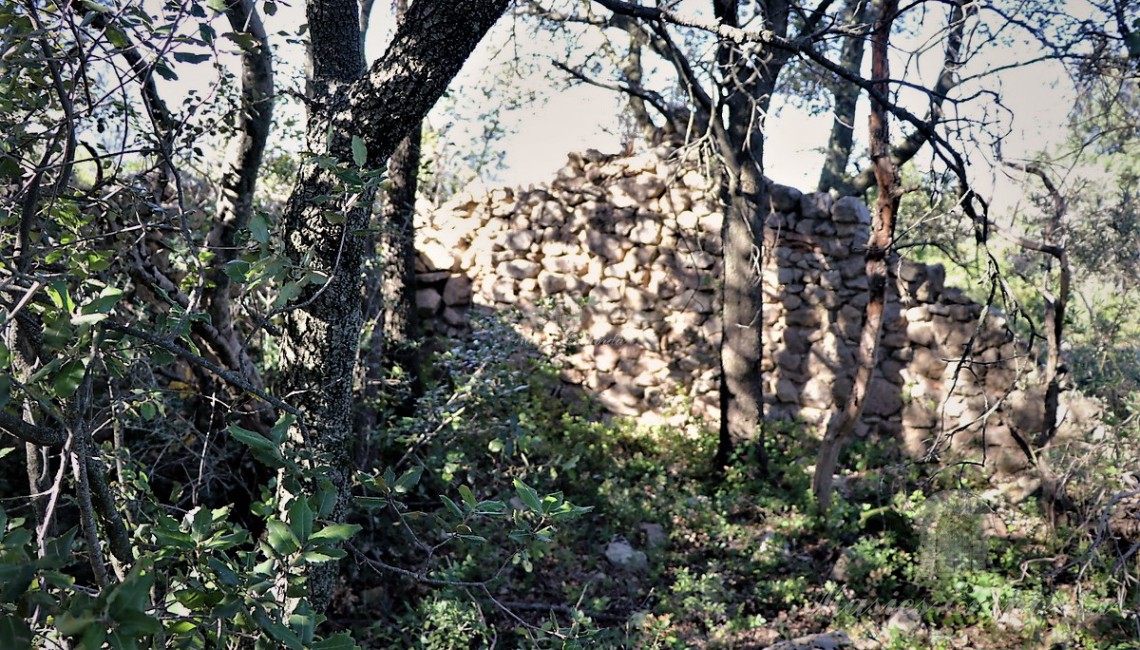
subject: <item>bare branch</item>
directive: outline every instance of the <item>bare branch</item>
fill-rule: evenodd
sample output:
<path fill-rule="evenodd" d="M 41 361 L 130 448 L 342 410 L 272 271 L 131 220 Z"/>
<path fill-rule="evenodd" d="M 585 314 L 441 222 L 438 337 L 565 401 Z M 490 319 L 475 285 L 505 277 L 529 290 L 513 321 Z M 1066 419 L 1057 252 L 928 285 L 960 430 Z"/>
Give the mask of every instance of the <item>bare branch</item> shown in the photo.
<path fill-rule="evenodd" d="M 109 320 L 105 320 L 100 323 L 105 328 L 125 334 L 161 348 L 189 362 L 207 370 L 230 384 L 247 392 L 283 411 L 301 418 L 303 414 L 300 410 L 261 389 L 255 387 L 238 374 L 221 367 L 177 344 L 149 332 L 127 325 L 120 324 Z"/>
<path fill-rule="evenodd" d="M 0 410 L 0 428 L 23 441 L 46 447 L 58 448 L 63 445 L 67 438 L 66 432 L 58 429 L 51 429 L 30 423 L 5 411 Z"/>

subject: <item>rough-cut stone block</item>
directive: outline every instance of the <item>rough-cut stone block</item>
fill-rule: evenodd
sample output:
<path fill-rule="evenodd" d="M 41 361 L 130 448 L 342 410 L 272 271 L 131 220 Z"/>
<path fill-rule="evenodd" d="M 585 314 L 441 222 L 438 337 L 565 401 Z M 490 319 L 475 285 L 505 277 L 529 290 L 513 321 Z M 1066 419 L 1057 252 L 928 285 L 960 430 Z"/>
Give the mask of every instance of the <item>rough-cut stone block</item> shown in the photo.
<path fill-rule="evenodd" d="M 710 253 L 702 250 L 696 250 L 688 252 L 682 252 L 679 257 L 680 265 L 681 269 L 692 269 L 705 270 L 712 269 L 715 265 L 717 261 L 717 257 Z"/>
<path fill-rule="evenodd" d="M 447 279 L 451 276 L 451 271 L 429 271 L 427 272 L 419 272 L 415 274 L 416 284 L 421 287 L 434 284 Z"/>
<path fill-rule="evenodd" d="M 871 224 L 871 219 L 870 212 L 862 200 L 856 197 L 842 197 L 833 204 L 831 211 L 832 219 L 837 223 L 860 224 Z"/>
<path fill-rule="evenodd" d="M 799 211 L 802 218 L 816 220 L 825 219 L 829 220 L 833 201 L 829 193 L 810 193 L 801 195 Z"/>
<path fill-rule="evenodd" d="M 590 293 L 591 300 L 600 303 L 611 303 L 620 301 L 624 295 L 624 290 L 623 283 L 620 279 L 611 277 L 606 277 L 599 282 Z"/>
<path fill-rule="evenodd" d="M 436 242 L 430 242 L 419 247 L 419 259 L 422 263 L 425 271 L 448 270 L 453 270 L 457 268 L 457 261 L 451 250 Z"/>
<path fill-rule="evenodd" d="M 519 252 L 527 252 L 535 241 L 534 233 L 528 230 L 522 230 L 505 233 L 504 238 L 504 245 L 506 249 Z"/>
<path fill-rule="evenodd" d="M 514 283 L 501 280 L 495 283 L 490 292 L 492 300 L 499 303 L 514 304 L 518 299 Z"/>
<path fill-rule="evenodd" d="M 609 262 L 614 263 L 621 261 L 624 258 L 625 250 L 622 246 L 622 240 L 614 235 L 609 235 L 593 230 L 585 232 L 587 246 L 589 251 L 594 254 L 600 256 Z"/>
<path fill-rule="evenodd" d="M 609 412 L 622 416 L 637 416 L 641 411 L 640 399 L 631 392 L 633 386 L 615 385 L 597 394 L 597 399 Z"/>
<path fill-rule="evenodd" d="M 769 194 L 772 211 L 785 213 L 798 211 L 801 199 L 803 195 L 801 191 L 795 188 L 778 184 L 772 184 L 769 189 Z"/>
<path fill-rule="evenodd" d="M 468 325 L 467 313 L 466 309 L 462 309 L 448 306 L 443 310 L 441 317 L 445 323 L 453 327 L 462 328 Z"/>
<path fill-rule="evenodd" d="M 864 413 L 869 416 L 877 416 L 888 418 L 897 414 L 903 408 L 903 403 L 899 388 L 891 384 L 883 382 L 876 382 L 866 397 Z"/>
<path fill-rule="evenodd" d="M 541 266 L 537 263 L 526 260 L 512 260 L 514 261 L 503 262 L 499 264 L 496 271 L 499 276 L 517 279 L 532 278 L 536 277 L 541 270 Z"/>
<path fill-rule="evenodd" d="M 550 295 L 560 293 L 565 291 L 567 287 L 567 281 L 566 276 L 560 274 L 543 271 L 539 273 L 537 278 L 538 284 L 544 295 Z"/>
<path fill-rule="evenodd" d="M 422 289 L 415 292 L 415 300 L 417 311 L 420 315 L 425 316 L 433 315 L 442 303 L 442 299 L 440 293 L 433 289 Z"/>
<path fill-rule="evenodd" d="M 661 242 L 662 226 L 660 219 L 651 215 L 640 215 L 635 219 L 634 226 L 629 234 L 629 238 L 633 243 L 643 245 L 655 245 Z"/>
<path fill-rule="evenodd" d="M 450 306 L 459 305 L 465 305 L 471 303 L 472 293 L 472 284 L 471 279 L 463 275 L 452 275 L 448 279 L 443 289 L 442 298 L 445 304 Z"/>

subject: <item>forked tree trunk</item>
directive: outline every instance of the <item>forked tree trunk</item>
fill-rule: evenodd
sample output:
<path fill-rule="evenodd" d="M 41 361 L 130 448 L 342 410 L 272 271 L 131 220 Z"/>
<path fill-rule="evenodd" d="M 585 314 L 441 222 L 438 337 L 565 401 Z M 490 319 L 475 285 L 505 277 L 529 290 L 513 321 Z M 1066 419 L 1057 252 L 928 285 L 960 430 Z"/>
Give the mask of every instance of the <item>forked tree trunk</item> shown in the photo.
<path fill-rule="evenodd" d="M 362 263 L 370 247 L 369 223 L 372 199 L 370 191 L 327 201 L 345 188 L 330 171 L 307 162 L 303 165 L 281 221 L 288 257 L 297 267 L 324 279 L 322 284 L 308 284 L 288 306 L 280 343 L 283 379 L 280 393 L 304 413 L 303 422 L 290 431 L 290 443 L 313 459 L 305 465 L 309 473 L 300 484 L 282 481 L 281 508 L 293 499 L 311 496 L 321 489 L 332 492 L 336 503 L 326 519 L 341 522 L 347 512 L 353 467 L 352 380 L 362 320 L 361 299 Z M 364 167 L 373 170 L 385 165 L 397 146 L 433 106 L 483 35 L 504 12 L 509 0 L 419 0 L 410 6 L 388 49 L 364 76 L 357 0 L 310 0 L 307 11 L 310 34 L 310 112 L 307 129 L 309 150 L 351 165 L 354 159 L 353 138 L 364 147 Z M 337 581 L 335 562 L 305 568 L 312 603 L 317 612 L 325 609 Z"/>

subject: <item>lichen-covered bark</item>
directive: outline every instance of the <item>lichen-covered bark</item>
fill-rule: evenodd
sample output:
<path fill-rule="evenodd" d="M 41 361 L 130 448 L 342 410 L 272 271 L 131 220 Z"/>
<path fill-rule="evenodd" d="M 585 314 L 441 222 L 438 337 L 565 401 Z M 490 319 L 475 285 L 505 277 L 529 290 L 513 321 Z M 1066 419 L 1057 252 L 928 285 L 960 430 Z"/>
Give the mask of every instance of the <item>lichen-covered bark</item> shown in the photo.
<path fill-rule="evenodd" d="M 369 249 L 370 191 L 328 202 L 314 201 L 314 197 L 336 195 L 342 188 L 333 174 L 312 164 L 304 164 L 281 221 L 287 254 L 294 265 L 326 278 L 323 284 L 309 284 L 289 306 L 280 343 L 283 379 L 280 393 L 304 413 L 305 434 L 296 426 L 291 437 L 293 444 L 306 445 L 318 466 L 317 473 L 331 482 L 338 498 L 330 519 L 341 520 L 346 512 L 352 469 L 352 380 L 362 320 L 360 293 L 363 261 Z M 364 74 L 357 0 L 310 0 L 307 11 L 311 37 L 309 90 L 312 101 L 307 129 L 309 150 L 352 163 L 352 136 L 358 136 L 367 148 L 366 167 L 375 169 L 385 165 L 399 143 L 436 102 L 482 36 L 505 10 L 509 0 L 419 0 L 411 5 L 387 51 Z M 312 604 L 319 611 L 325 607 L 335 585 L 336 567 L 328 563 L 308 572 Z"/>

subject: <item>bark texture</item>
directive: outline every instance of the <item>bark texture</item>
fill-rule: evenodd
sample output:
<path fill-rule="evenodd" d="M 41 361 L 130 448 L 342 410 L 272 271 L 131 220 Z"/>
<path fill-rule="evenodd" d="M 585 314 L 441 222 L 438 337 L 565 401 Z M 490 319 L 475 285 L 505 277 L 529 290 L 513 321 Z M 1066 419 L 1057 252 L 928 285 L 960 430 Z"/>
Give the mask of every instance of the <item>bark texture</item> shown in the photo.
<path fill-rule="evenodd" d="M 833 476 L 841 450 L 851 436 L 862 414 L 873 380 L 882 328 L 889 274 L 887 262 L 891 249 L 900 195 L 896 168 L 890 153 L 888 107 L 873 97 L 869 124 L 872 167 L 878 183 L 878 199 L 866 253 L 866 272 L 868 280 L 868 303 L 865 311 L 859 349 L 859 362 L 851 391 L 842 410 L 832 416 L 819 451 L 813 481 L 813 490 L 822 511 L 828 510 L 833 484 Z M 889 66 L 887 57 L 891 26 L 898 7 L 898 0 L 884 0 L 872 34 L 872 76 L 880 96 L 886 97 L 888 92 Z"/>
<path fill-rule="evenodd" d="M 398 146 L 388 162 L 388 173 L 380 219 L 380 232 L 375 245 L 378 257 L 365 283 L 365 320 L 372 323 L 371 334 L 361 355 L 363 377 L 358 422 L 362 434 L 379 425 L 385 405 L 393 405 L 397 416 L 411 416 L 415 397 L 422 392 L 418 342 L 419 326 L 415 301 L 415 208 L 420 160 L 422 125 L 417 124 Z M 407 0 L 396 0 L 395 7 L 397 19 L 402 19 L 408 10 Z M 359 456 L 364 462 L 371 457 L 371 450 L 362 447 Z"/>
<path fill-rule="evenodd" d="M 283 384 L 280 392 L 304 413 L 303 426 L 294 427 L 291 440 L 311 453 L 321 478 L 329 480 L 337 501 L 328 519 L 342 521 L 347 506 L 352 469 L 352 380 L 362 320 L 361 295 L 362 263 L 372 244 L 367 233 L 372 199 L 371 192 L 357 192 L 334 201 L 313 201 L 317 197 L 335 195 L 343 188 L 331 172 L 307 163 L 302 169 L 282 219 L 287 254 L 296 266 L 325 277 L 323 284 L 308 285 L 288 307 L 281 344 Z M 367 148 L 365 168 L 375 169 L 385 165 L 399 143 L 437 101 L 483 35 L 503 13 L 509 0 L 420 0 L 412 4 L 387 50 L 364 75 L 358 7 L 355 0 L 313 0 L 307 8 L 311 35 L 309 149 L 347 162 L 353 160 L 352 139 L 356 135 Z M 331 563 L 311 568 L 307 577 L 314 609 L 324 610 L 335 586 L 337 568 Z M 315 491 L 315 484 L 301 486 L 307 492 Z M 297 497 L 286 493 L 283 500 Z"/>
<path fill-rule="evenodd" d="M 891 162 L 897 167 L 903 165 L 914 157 L 931 138 L 934 125 L 941 121 L 944 114 L 943 105 L 949 93 L 958 83 L 957 71 L 960 66 L 968 3 L 964 0 L 956 0 L 951 6 L 943 64 L 939 77 L 934 87 L 929 91 L 930 105 L 926 118 L 925 128 L 918 128 L 890 150 Z M 839 186 L 846 193 L 853 195 L 864 195 L 877 181 L 874 161 L 872 165 L 855 176 L 843 181 Z M 875 0 L 880 4 L 882 0 Z"/>
<path fill-rule="evenodd" d="M 718 49 L 718 67 L 721 78 L 721 93 L 729 115 L 722 125 L 714 122 L 723 165 L 720 191 L 725 213 L 722 227 L 724 268 L 720 396 L 722 412 L 717 453 L 714 461 L 717 470 L 724 469 L 739 446 L 746 442 L 754 445 L 757 459 L 762 469 L 766 468 L 764 441 L 760 435 L 762 415 L 761 336 L 762 295 L 760 281 L 760 251 L 762 219 L 770 209 L 763 162 L 764 144 L 763 125 L 779 73 L 787 60 L 787 54 L 755 46 L 746 51 L 725 38 Z M 765 27 L 782 36 L 788 31 L 788 7 L 786 3 L 772 3 Z M 717 19 L 723 24 L 738 28 L 738 1 L 718 0 L 714 5 Z"/>

